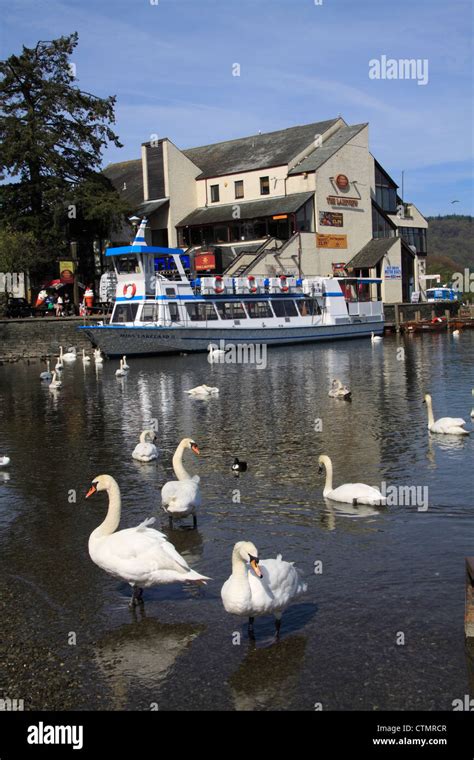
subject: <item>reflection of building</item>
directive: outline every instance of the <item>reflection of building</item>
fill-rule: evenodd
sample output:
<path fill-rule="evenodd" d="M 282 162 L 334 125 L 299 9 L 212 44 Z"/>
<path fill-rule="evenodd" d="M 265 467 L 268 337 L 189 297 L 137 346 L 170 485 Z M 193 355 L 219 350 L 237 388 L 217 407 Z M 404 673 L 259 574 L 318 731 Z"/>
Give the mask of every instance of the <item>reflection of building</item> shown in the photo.
<path fill-rule="evenodd" d="M 412 292 L 420 290 L 419 275 L 425 272 L 427 222 L 413 205 L 404 203 L 397 193 L 397 185 L 369 152 L 368 124 L 349 126 L 340 118 L 181 151 L 167 138 L 142 145 L 142 159 L 109 165 L 105 172 L 136 213 L 148 216 L 150 241 L 153 245 L 176 246 L 193 249 L 199 260 L 199 271 L 243 275 L 301 274 L 311 276 L 339 273 L 343 264 L 348 271 L 382 277 L 382 296 L 386 302 L 409 300 Z"/>

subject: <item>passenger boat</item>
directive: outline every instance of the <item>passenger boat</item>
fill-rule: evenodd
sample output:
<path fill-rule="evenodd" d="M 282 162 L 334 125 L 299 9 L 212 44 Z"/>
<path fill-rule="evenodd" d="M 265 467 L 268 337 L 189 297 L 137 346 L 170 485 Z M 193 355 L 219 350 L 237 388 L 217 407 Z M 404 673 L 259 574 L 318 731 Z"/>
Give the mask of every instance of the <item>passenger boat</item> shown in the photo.
<path fill-rule="evenodd" d="M 362 337 L 382 334 L 384 327 L 383 303 L 375 297 L 380 279 L 323 277 L 301 278 L 284 274 L 273 277 L 235 277 L 217 276 L 192 279 L 191 264 L 183 249 L 146 246 L 145 237 L 146 220 L 142 220 L 133 243 L 128 246 L 107 249 L 106 256 L 112 259 L 117 280 L 115 303 L 108 324 L 81 326 L 93 344 L 109 356 L 140 355 L 205 351 L 211 343 L 217 348 L 240 345 L 280 345 Z"/>

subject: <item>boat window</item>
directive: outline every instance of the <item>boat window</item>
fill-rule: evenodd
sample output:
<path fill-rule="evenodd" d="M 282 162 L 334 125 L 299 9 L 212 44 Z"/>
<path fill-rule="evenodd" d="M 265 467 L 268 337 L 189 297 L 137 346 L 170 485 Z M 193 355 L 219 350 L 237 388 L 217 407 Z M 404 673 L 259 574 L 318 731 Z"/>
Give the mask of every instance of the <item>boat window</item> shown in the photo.
<path fill-rule="evenodd" d="M 140 273 L 140 267 L 135 254 L 131 256 L 123 256 L 115 257 L 115 261 L 117 269 L 117 271 L 121 274 L 136 273 Z"/>
<path fill-rule="evenodd" d="M 138 304 L 122 304 L 115 307 L 112 319 L 112 323 L 125 323 L 132 322 L 135 320 L 138 308 Z"/>
<path fill-rule="evenodd" d="M 230 302 L 218 301 L 216 305 L 217 310 L 221 319 L 243 319 L 248 318 L 244 308 L 242 303 L 238 302 Z"/>
<path fill-rule="evenodd" d="M 166 287 L 165 290 L 167 296 L 174 296 L 176 295 L 176 291 L 175 288 Z"/>
<path fill-rule="evenodd" d="M 178 305 L 176 302 L 172 302 L 168 304 L 170 319 L 173 323 L 179 321 L 179 312 Z"/>
<path fill-rule="evenodd" d="M 293 300 L 286 300 L 282 299 L 280 300 L 272 300 L 271 303 L 276 316 L 279 317 L 289 317 L 298 316 L 298 313 L 295 304 Z"/>
<path fill-rule="evenodd" d="M 157 317 L 157 309 L 156 304 L 148 303 L 143 306 L 141 317 L 141 321 L 146 322 L 152 322 L 156 321 Z"/>
<path fill-rule="evenodd" d="M 273 314 L 270 306 L 268 301 L 257 301 L 253 302 L 247 301 L 246 303 L 246 307 L 250 318 L 272 318 Z"/>
<path fill-rule="evenodd" d="M 217 315 L 213 303 L 186 303 L 185 305 L 190 321 L 200 321 L 217 320 Z"/>
<path fill-rule="evenodd" d="M 321 310 L 318 303 L 315 299 L 309 298 L 304 298 L 296 302 L 301 316 L 312 316 L 321 314 Z"/>

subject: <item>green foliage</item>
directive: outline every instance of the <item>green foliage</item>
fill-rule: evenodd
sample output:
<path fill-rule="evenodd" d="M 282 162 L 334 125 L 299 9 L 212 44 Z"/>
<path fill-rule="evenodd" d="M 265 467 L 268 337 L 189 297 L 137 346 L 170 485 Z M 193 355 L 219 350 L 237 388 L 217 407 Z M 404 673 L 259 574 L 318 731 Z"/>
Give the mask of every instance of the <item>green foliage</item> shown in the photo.
<path fill-rule="evenodd" d="M 29 232 L 16 231 L 11 226 L 7 226 L 0 230 L 0 272 L 7 272 L 29 271 L 37 267 L 40 262 L 44 261 L 45 257 L 44 251 L 41 250 L 33 233 Z"/>
<path fill-rule="evenodd" d="M 71 202 L 76 204 L 76 219 L 96 226 L 98 232 L 119 224 L 124 208 L 114 188 L 99 172 L 103 150 L 109 142 L 122 147 L 113 130 L 115 97 L 99 98 L 76 87 L 69 59 L 79 41 L 76 33 L 49 42 L 40 42 L 33 48 L 23 47 L 22 52 L 0 62 L 0 103 L 2 107 L 0 118 L 0 139 L 2 144 L 0 173 L 13 181 L 0 187 L 0 226 L 9 225 L 19 231 L 33 234 L 37 250 L 47 251 L 51 262 L 67 251 L 71 230 L 68 221 L 68 207 Z"/>
<path fill-rule="evenodd" d="M 474 268 L 474 253 L 472 224 L 473 220 L 472 216 L 451 215 L 447 216 L 428 217 L 429 226 L 428 231 L 428 247 L 429 253 L 427 262 L 431 269 L 433 262 L 438 262 L 448 270 L 454 266 L 450 271 L 461 271 L 465 268 Z"/>

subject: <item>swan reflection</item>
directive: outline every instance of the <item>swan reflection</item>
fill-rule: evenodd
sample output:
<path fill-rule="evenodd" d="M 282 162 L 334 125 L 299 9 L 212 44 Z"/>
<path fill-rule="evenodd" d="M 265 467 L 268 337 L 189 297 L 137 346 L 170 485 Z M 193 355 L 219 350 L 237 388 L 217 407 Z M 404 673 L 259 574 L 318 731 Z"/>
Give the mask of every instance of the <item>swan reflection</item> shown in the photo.
<path fill-rule="evenodd" d="M 374 517 L 380 515 L 380 511 L 376 508 L 369 505 L 354 505 L 331 501 L 325 498 L 324 500 L 325 506 L 322 513 L 322 524 L 326 529 L 331 531 L 336 529 L 336 517 L 346 517 L 354 519 L 367 518 Z"/>
<path fill-rule="evenodd" d="M 113 709 L 122 710 L 129 706 L 132 696 L 132 689 L 152 689 L 154 697 L 158 695 L 161 687 L 166 681 L 179 657 L 183 655 L 193 642 L 205 629 L 204 625 L 184 624 L 165 624 L 145 616 L 145 612 L 142 610 L 134 616 L 134 622 L 124 625 L 108 634 L 96 644 L 94 655 L 95 661 L 105 677 L 112 691 Z"/>

